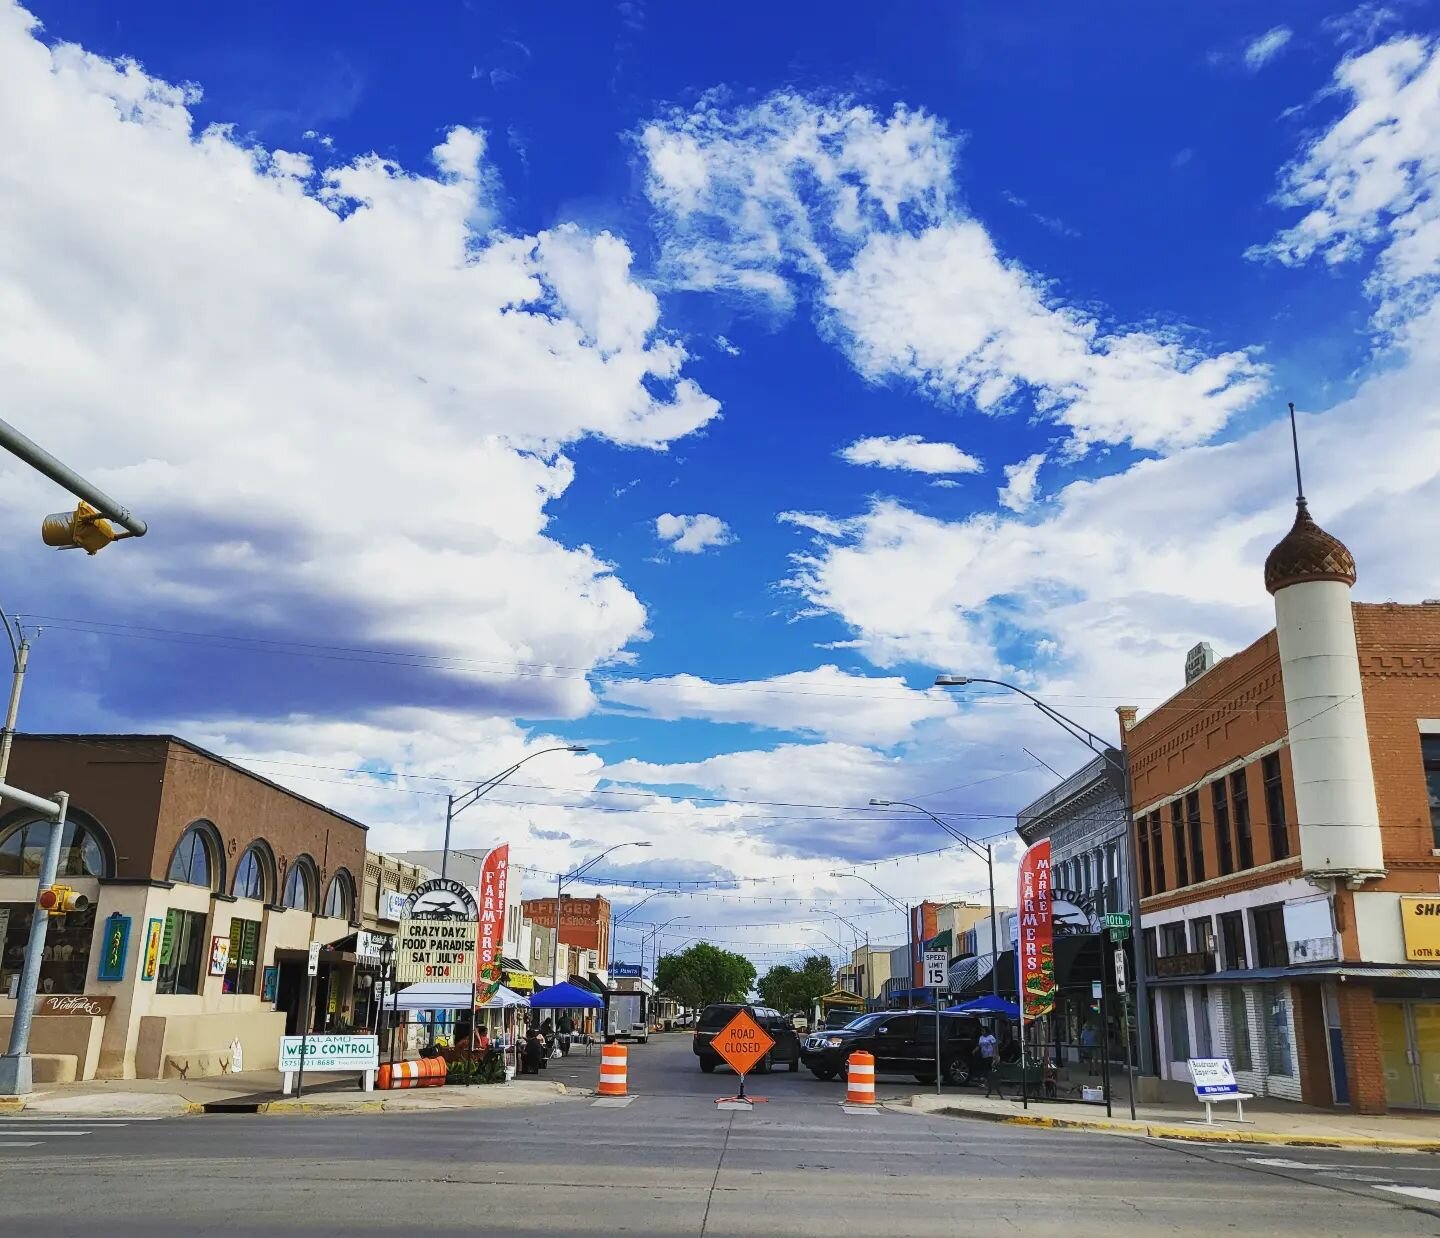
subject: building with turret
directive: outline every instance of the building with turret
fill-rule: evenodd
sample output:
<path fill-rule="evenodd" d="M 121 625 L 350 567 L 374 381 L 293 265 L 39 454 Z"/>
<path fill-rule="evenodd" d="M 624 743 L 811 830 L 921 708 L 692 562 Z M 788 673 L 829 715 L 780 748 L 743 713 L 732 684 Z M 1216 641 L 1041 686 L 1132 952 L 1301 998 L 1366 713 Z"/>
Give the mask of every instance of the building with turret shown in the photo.
<path fill-rule="evenodd" d="M 1440 602 L 1364 604 L 1351 599 L 1357 563 L 1347 548 L 1315 522 L 1302 495 L 1294 525 L 1266 559 L 1263 579 L 1274 600 L 1276 626 L 1242 651 L 1206 665 L 1168 701 L 1128 726 L 1124 738 L 1132 773 L 1135 854 L 1143 915 L 1141 957 L 1149 978 L 1151 1033 L 1161 1077 L 1189 1082 L 1188 1059 L 1228 1056 L 1242 1087 L 1257 1094 L 1375 1114 L 1395 1109 L 1440 1110 Z"/>

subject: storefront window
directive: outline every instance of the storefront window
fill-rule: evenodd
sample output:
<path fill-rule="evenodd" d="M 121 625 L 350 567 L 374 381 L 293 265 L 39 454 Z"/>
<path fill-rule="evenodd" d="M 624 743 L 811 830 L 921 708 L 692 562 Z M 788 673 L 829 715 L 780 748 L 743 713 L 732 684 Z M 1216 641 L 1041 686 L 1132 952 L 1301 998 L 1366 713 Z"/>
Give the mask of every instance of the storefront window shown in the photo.
<path fill-rule="evenodd" d="M 308 911 L 313 910 L 314 900 L 314 884 L 309 866 L 303 856 L 292 864 L 286 876 L 283 898 L 284 907 Z"/>
<path fill-rule="evenodd" d="M 229 962 L 225 973 L 223 991 L 227 994 L 253 994 L 257 991 L 256 982 L 260 934 L 260 922 L 250 920 L 236 919 L 231 921 Z"/>
<path fill-rule="evenodd" d="M 1266 985 L 1261 988 L 1263 1009 L 1266 1013 L 1267 1068 L 1270 1075 L 1290 1077 L 1294 1072 L 1288 995 L 1276 985 Z"/>
<path fill-rule="evenodd" d="M 328 890 L 323 914 L 327 917 L 350 920 L 353 900 L 351 890 L 351 881 L 348 873 L 342 869 L 332 878 Z"/>
<path fill-rule="evenodd" d="M 93 904 L 85 910 L 48 918 L 45 943 L 39 977 L 39 995 L 84 993 L 95 921 L 95 908 Z M 8 993 L 11 975 L 18 976 L 22 971 L 35 908 L 33 902 L 0 904 L 9 913 L 0 950 L 0 994 Z"/>
<path fill-rule="evenodd" d="M 48 821 L 29 821 L 15 824 L 0 832 L 0 876 L 38 876 L 41 870 L 45 850 L 51 834 L 52 823 Z M 107 875 L 104 849 L 94 832 L 79 822 L 70 819 L 64 827 L 57 869 L 57 877 L 103 877 Z"/>
<path fill-rule="evenodd" d="M 232 893 L 238 898 L 246 898 L 264 902 L 270 897 L 269 864 L 268 857 L 259 845 L 251 845 L 244 853 L 237 868 Z"/>
<path fill-rule="evenodd" d="M 163 933 L 159 968 L 157 978 L 157 994 L 195 995 L 200 992 L 202 969 L 207 953 L 207 944 L 205 940 L 206 916 L 201 913 L 172 909 L 167 912 Z"/>
<path fill-rule="evenodd" d="M 1179 987 L 1172 987 L 1165 990 L 1166 1019 L 1170 1050 L 1170 1061 L 1175 1062 L 1185 1061 L 1191 1056 L 1188 1014 L 1185 990 Z"/>
<path fill-rule="evenodd" d="M 187 828 L 176 847 L 166 875 L 170 881 L 190 884 L 212 889 L 219 888 L 215 880 L 219 866 L 219 859 L 208 831 L 202 823 L 197 823 Z"/>

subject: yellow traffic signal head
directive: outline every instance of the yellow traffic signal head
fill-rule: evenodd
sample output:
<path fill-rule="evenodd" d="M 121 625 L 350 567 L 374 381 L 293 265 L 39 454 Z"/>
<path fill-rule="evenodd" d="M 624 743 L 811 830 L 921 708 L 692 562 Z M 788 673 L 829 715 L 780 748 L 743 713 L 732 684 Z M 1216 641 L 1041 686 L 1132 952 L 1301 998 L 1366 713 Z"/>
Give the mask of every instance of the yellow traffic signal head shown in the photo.
<path fill-rule="evenodd" d="M 50 915 L 61 915 L 71 912 L 84 910 L 91 904 L 88 897 L 65 885 L 55 884 L 40 890 L 37 900 L 38 908 Z"/>
<path fill-rule="evenodd" d="M 65 512 L 48 515 L 42 522 L 42 539 L 46 545 L 59 548 L 82 548 L 92 556 L 115 540 L 118 536 L 110 522 L 99 514 L 97 510 L 82 500 L 73 513 Z"/>

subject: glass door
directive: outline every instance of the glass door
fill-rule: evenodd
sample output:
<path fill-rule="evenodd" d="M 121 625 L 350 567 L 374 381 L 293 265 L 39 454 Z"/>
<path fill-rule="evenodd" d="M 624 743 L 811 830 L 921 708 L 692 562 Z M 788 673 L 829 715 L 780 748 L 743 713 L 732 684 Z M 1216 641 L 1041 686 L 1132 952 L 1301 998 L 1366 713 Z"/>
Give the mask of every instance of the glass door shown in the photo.
<path fill-rule="evenodd" d="M 1377 1002 L 1376 1008 L 1379 1031 L 1381 1063 L 1385 1081 L 1387 1104 L 1393 1108 L 1416 1108 L 1420 1102 L 1415 1082 L 1415 1072 L 1411 1059 L 1409 1030 L 1406 1005 L 1398 1002 Z"/>
<path fill-rule="evenodd" d="M 1440 1108 L 1440 1003 L 1412 1003 L 1410 1007 L 1415 1053 L 1416 1069 L 1419 1076 L 1421 1103 L 1428 1108 Z"/>

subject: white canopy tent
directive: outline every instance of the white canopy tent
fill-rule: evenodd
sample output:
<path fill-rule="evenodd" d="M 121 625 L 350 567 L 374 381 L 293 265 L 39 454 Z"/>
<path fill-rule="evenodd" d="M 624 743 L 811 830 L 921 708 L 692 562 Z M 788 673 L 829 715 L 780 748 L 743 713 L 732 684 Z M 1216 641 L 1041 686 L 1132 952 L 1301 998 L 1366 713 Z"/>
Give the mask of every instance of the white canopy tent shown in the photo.
<path fill-rule="evenodd" d="M 384 1010 L 425 1011 L 466 1010 L 470 1007 L 472 991 L 471 985 L 435 982 L 414 984 L 400 990 L 397 997 L 386 991 L 381 1004 Z M 500 1009 L 518 1006 L 528 1006 L 528 999 L 502 985 L 487 1001 L 478 1004 L 480 1009 Z"/>

